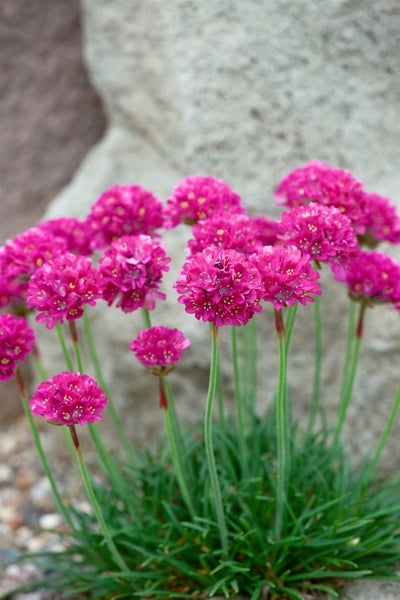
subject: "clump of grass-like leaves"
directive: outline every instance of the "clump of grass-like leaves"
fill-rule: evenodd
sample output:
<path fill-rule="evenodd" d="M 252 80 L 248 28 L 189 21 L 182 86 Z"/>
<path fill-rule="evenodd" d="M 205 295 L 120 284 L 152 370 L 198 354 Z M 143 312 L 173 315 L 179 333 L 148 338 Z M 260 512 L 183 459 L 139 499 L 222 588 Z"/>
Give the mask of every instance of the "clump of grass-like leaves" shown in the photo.
<path fill-rule="evenodd" d="M 46 570 L 46 588 L 62 590 L 65 598 L 87 597 L 103 599 L 142 598 L 205 598 L 220 594 L 228 598 L 240 592 L 253 600 L 264 598 L 304 599 L 303 591 L 322 591 L 335 598 L 343 581 L 366 577 L 392 577 L 399 557 L 398 498 L 399 490 L 398 481 L 382 488 L 365 491 L 363 469 L 353 470 L 339 446 L 330 447 L 325 436 L 293 435 L 292 460 L 281 538 L 277 541 L 274 535 L 274 517 L 276 502 L 276 446 L 274 418 L 272 412 L 265 419 L 253 418 L 246 441 L 249 449 L 248 474 L 243 477 L 238 446 L 238 433 L 233 421 L 215 429 L 216 454 L 229 539 L 229 557 L 222 556 L 219 533 L 209 492 L 209 481 L 202 440 L 191 441 L 188 466 L 188 475 L 197 517 L 193 521 L 183 500 L 165 447 L 153 454 L 145 452 L 136 457 L 134 464 L 128 467 L 125 474 L 132 505 L 129 510 L 112 486 L 94 484 L 97 498 L 118 550 L 130 570 L 125 573 L 116 571 L 114 562 L 93 517 L 74 508 L 75 530 L 67 538 L 65 552 L 36 554 L 36 558 Z"/>

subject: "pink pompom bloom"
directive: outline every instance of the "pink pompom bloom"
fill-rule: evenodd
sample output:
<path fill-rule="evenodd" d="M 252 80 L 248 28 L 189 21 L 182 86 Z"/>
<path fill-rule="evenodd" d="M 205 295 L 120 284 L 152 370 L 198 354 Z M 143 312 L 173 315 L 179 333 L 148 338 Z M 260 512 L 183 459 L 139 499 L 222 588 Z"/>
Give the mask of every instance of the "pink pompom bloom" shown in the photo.
<path fill-rule="evenodd" d="M 35 338 L 34 331 L 23 317 L 17 317 L 11 314 L 0 314 L 0 381 L 5 381 L 14 376 L 19 362 L 23 362 L 33 349 L 35 344 Z"/>
<path fill-rule="evenodd" d="M 183 350 L 190 346 L 190 340 L 184 337 L 184 335 L 180 330 L 168 328 L 160 326 L 156 326 L 141 331 L 129 346 L 137 358 L 144 366 L 151 367 L 159 367 L 164 369 L 173 365 L 179 361 Z"/>
<path fill-rule="evenodd" d="M 49 232 L 54 236 L 65 240 L 67 249 L 71 253 L 83 255 L 87 255 L 91 254 L 90 243 L 90 233 L 86 221 L 82 221 L 74 217 L 61 217 L 40 222 L 37 227 L 43 231 Z"/>
<path fill-rule="evenodd" d="M 103 279 L 103 297 L 110 306 L 119 297 L 116 306 L 121 308 L 124 312 L 131 312 L 141 307 L 145 307 L 150 310 L 154 310 L 156 299 L 165 300 L 165 294 L 159 288 L 164 272 L 169 270 L 170 259 L 166 254 L 165 246 L 160 242 L 146 235 L 139 235 L 135 236 L 124 236 L 113 242 L 100 259 L 99 269 Z"/>
<path fill-rule="evenodd" d="M 165 227 L 172 228 L 181 223 L 192 225 L 196 223 L 200 220 L 205 219 L 218 212 L 228 211 L 227 212 L 243 213 L 246 211 L 241 204 L 241 197 L 222 180 L 218 180 L 213 177 L 209 177 L 194 175 L 185 178 L 178 183 L 167 200 L 167 207 L 165 211 Z"/>
<path fill-rule="evenodd" d="M 262 311 L 259 302 L 262 289 L 260 275 L 257 268 L 251 264 L 244 255 L 234 250 L 226 250 L 214 247 L 209 247 L 187 259 L 183 266 L 179 278 L 174 286 L 179 294 L 178 302 L 185 305 L 186 312 L 205 322 L 213 322 L 216 326 L 231 325 L 239 325 L 247 323 L 255 313 Z"/>
<path fill-rule="evenodd" d="M 308 254 L 311 260 L 342 263 L 359 251 L 359 245 L 356 236 L 348 218 L 335 207 L 322 205 L 314 202 L 304 206 L 296 206 L 286 213 L 282 213 L 279 238 L 288 244 L 293 245 L 300 249 L 302 253 Z"/>
<path fill-rule="evenodd" d="M 317 281 L 319 274 L 313 267 L 308 256 L 301 253 L 299 249 L 294 246 L 266 246 L 249 257 L 250 262 L 259 269 L 263 288 L 261 296 L 264 301 L 271 302 L 276 310 L 280 310 L 284 305 L 292 306 L 298 302 L 304 305 L 308 302 L 314 301 L 313 295 L 321 295 L 320 285 Z"/>
<path fill-rule="evenodd" d="M 101 414 L 107 403 L 107 398 L 97 382 L 87 375 L 76 372 L 62 372 L 41 383 L 30 400 L 29 405 L 33 414 L 40 415 L 53 424 L 70 426 L 76 424 L 83 425 L 87 422 L 91 423 L 102 418 Z"/>
<path fill-rule="evenodd" d="M 400 264 L 387 255 L 376 251 L 361 251 L 342 268 L 333 268 L 336 280 L 347 284 L 351 297 L 356 300 L 370 299 L 371 303 L 385 303 L 389 302 L 395 304 L 396 308 L 400 309 Z"/>
<path fill-rule="evenodd" d="M 163 226 L 163 207 L 160 201 L 151 193 L 138 185 L 114 185 L 100 196 L 93 205 L 86 220 L 87 225 L 90 229 L 92 238 L 91 245 L 92 249 L 104 249 L 113 241 L 122 236 L 141 234 L 152 235 Z"/>
<path fill-rule="evenodd" d="M 360 238 L 360 243 L 364 243 L 368 246 L 374 248 L 380 241 L 387 241 L 393 244 L 400 244 L 400 217 L 397 212 L 396 207 L 390 203 L 389 199 L 374 193 L 366 193 L 364 196 L 364 210 L 366 218 L 366 230 L 365 235 Z"/>
<path fill-rule="evenodd" d="M 33 273 L 47 261 L 62 254 L 66 251 L 67 247 L 65 240 L 54 236 L 50 233 L 35 227 L 27 230 L 23 233 L 8 241 L 0 249 L 0 277 L 2 281 L 2 297 L 25 302 L 27 294 L 29 280 Z"/>
<path fill-rule="evenodd" d="M 35 272 L 29 283 L 27 305 L 39 311 L 36 320 L 45 324 L 49 330 L 59 323 L 66 321 L 74 321 L 83 315 L 85 304 L 95 305 L 97 299 L 102 298 L 102 280 L 98 271 L 93 268 L 90 258 L 67 253 L 45 263 L 42 267 Z"/>
<path fill-rule="evenodd" d="M 259 230 L 257 226 L 250 217 L 244 214 L 239 214 L 227 212 L 214 214 L 209 218 L 200 221 L 192 227 L 192 232 L 193 238 L 189 240 L 187 247 L 191 255 L 203 250 L 209 246 L 214 246 L 226 249 L 232 249 L 245 254 L 251 254 L 257 247 L 261 247 L 261 243 L 259 239 Z"/>
<path fill-rule="evenodd" d="M 278 242 L 279 221 L 277 221 L 261 215 L 257 215 L 259 216 L 251 217 L 252 225 L 256 232 L 256 239 L 260 242 L 262 246 L 267 245 L 273 245 Z"/>
<path fill-rule="evenodd" d="M 361 182 L 355 179 L 351 173 L 331 166 L 318 161 L 311 161 L 302 167 L 294 169 L 282 179 L 275 191 L 275 195 L 281 203 L 289 207 L 316 202 L 323 205 L 334 206 L 348 217 L 356 233 L 364 234 L 366 223 L 363 207 L 364 195 L 363 186 Z"/>

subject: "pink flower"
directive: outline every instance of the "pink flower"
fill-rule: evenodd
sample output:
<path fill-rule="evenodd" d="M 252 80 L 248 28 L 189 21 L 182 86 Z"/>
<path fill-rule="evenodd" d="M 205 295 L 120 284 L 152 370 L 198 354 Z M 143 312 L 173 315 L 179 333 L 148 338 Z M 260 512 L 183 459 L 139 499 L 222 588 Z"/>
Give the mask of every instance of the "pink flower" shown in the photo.
<path fill-rule="evenodd" d="M 263 289 L 261 295 L 262 299 L 273 304 L 275 309 L 278 310 L 287 305 L 293 306 L 297 301 L 304 305 L 315 300 L 312 296 L 322 294 L 318 281 L 319 275 L 313 268 L 308 256 L 301 253 L 299 249 L 294 246 L 278 246 L 266 246 L 249 257 L 250 262 L 259 269 Z"/>
<path fill-rule="evenodd" d="M 91 423 L 102 418 L 101 414 L 107 403 L 107 399 L 103 391 L 93 379 L 87 375 L 76 372 L 62 372 L 51 379 L 41 383 L 30 400 L 29 405 L 33 414 L 41 415 L 53 424 L 67 425 Z"/>
<path fill-rule="evenodd" d="M 22 302 L 26 301 L 28 285 L 29 280 L 33 273 L 47 261 L 58 256 L 66 251 L 66 241 L 36 227 L 27 230 L 23 233 L 8 241 L 0 249 L 0 277 L 2 281 L 2 297 Z"/>
<path fill-rule="evenodd" d="M 241 205 L 241 200 L 239 195 L 233 190 L 222 180 L 218 180 L 212 177 L 193 175 L 187 177 L 179 182 L 167 200 L 167 207 L 165 213 L 165 227 L 172 228 L 181 223 L 192 225 L 203 219 L 207 218 L 217 212 L 227 211 L 228 212 L 243 213 L 244 209 Z"/>
<path fill-rule="evenodd" d="M 103 193 L 96 201 L 92 207 L 86 221 L 91 233 L 92 238 L 91 245 L 92 249 L 103 249 L 116 239 L 122 236 L 140 234 L 153 235 L 157 229 L 163 226 L 163 207 L 160 201 L 148 191 L 138 185 L 115 185 Z"/>
<path fill-rule="evenodd" d="M 290 207 L 307 204 L 311 202 L 337 207 L 340 211 L 348 217 L 356 233 L 364 233 L 366 224 L 363 208 L 364 193 L 362 183 L 354 178 L 351 173 L 317 161 L 311 161 L 305 165 L 292 171 L 282 179 L 275 191 L 275 196 L 279 199 L 281 204 Z"/>
<path fill-rule="evenodd" d="M 387 241 L 394 244 L 400 243 L 400 219 L 395 206 L 390 203 L 389 199 L 374 193 L 366 193 L 364 196 L 364 212 L 366 216 L 366 231 L 364 236 L 360 238 L 360 243 L 364 243 L 368 246 L 373 248 L 381 241 Z"/>
<path fill-rule="evenodd" d="M 258 227 L 249 216 L 242 214 L 225 212 L 214 214 L 209 218 L 199 221 L 192 229 L 193 238 L 188 243 L 188 248 L 191 254 L 201 251 L 209 246 L 214 246 L 226 249 L 232 249 L 247 254 L 254 252 L 256 248 L 261 246 L 259 239 L 260 232 Z"/>
<path fill-rule="evenodd" d="M 357 239 L 348 218 L 333 206 L 325 206 L 313 202 L 304 206 L 296 206 L 286 213 L 282 213 L 279 238 L 287 243 L 295 246 L 300 249 L 303 254 L 308 254 L 311 260 L 342 263 L 359 250 Z"/>
<path fill-rule="evenodd" d="M 35 338 L 34 331 L 23 317 L 17 317 L 12 314 L 5 313 L 0 315 L 0 381 L 6 381 L 15 375 L 18 362 L 23 362 L 33 349 L 35 342 Z"/>
<path fill-rule="evenodd" d="M 61 217 L 40 222 L 37 227 L 41 230 L 46 232 L 50 232 L 53 236 L 64 239 L 66 243 L 66 247 L 68 251 L 75 254 L 86 255 L 91 254 L 90 245 L 90 232 L 86 222 L 73 217 Z"/>
<path fill-rule="evenodd" d="M 35 272 L 30 281 L 29 285 L 27 302 L 30 307 L 40 311 L 35 320 L 45 323 L 47 328 L 51 329 L 58 323 L 66 321 L 74 321 L 82 316 L 85 304 L 96 305 L 96 299 L 102 298 L 101 277 L 98 271 L 92 267 L 90 258 L 67 253 L 47 262 Z"/>
<path fill-rule="evenodd" d="M 160 326 L 156 326 L 141 331 L 130 345 L 130 348 L 138 359 L 144 366 L 151 367 L 159 367 L 164 368 L 173 365 L 178 362 L 184 349 L 190 346 L 190 340 L 184 337 L 184 335 L 180 330 L 168 328 Z"/>
<path fill-rule="evenodd" d="M 252 224 L 256 231 L 256 237 L 259 242 L 263 245 L 274 245 L 278 240 L 278 235 L 279 223 L 276 221 L 264 216 L 260 215 L 251 218 Z"/>
<path fill-rule="evenodd" d="M 187 259 L 182 268 L 179 279 L 174 286 L 179 294 L 178 302 L 185 305 L 185 310 L 190 314 L 194 314 L 197 319 L 213 323 L 217 326 L 230 325 L 239 325 L 247 323 L 256 312 L 260 312 L 261 308 L 259 304 L 260 294 L 262 289 L 258 269 L 250 263 L 244 255 L 234 250 L 226 250 L 214 247 L 209 247 Z"/>
<path fill-rule="evenodd" d="M 110 247 L 104 254 L 100 260 L 99 269 L 104 281 L 103 296 L 110 306 L 119 297 L 116 307 L 121 307 L 124 312 L 131 312 L 144 306 L 150 310 L 155 309 L 155 299 L 165 300 L 165 294 L 159 290 L 159 285 L 162 279 L 163 273 L 169 270 L 170 258 L 166 256 L 166 250 L 163 244 L 147 235 L 139 235 L 137 236 L 124 236 L 112 243 Z"/>
<path fill-rule="evenodd" d="M 399 310 L 400 306 L 400 265 L 393 259 L 387 255 L 376 251 L 360 251 L 357 255 L 350 260 L 343 268 L 333 268 L 336 280 L 347 284 L 351 296 L 356 300 L 369 299 L 374 303 L 381 303 L 392 302 Z"/>

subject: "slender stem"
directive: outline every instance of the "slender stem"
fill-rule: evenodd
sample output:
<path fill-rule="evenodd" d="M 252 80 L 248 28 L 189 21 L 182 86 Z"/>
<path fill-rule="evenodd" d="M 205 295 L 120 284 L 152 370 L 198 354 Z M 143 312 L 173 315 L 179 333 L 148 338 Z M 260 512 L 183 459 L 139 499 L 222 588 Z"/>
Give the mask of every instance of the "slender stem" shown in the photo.
<path fill-rule="evenodd" d="M 74 371 L 74 368 L 70 353 L 69 353 L 66 342 L 65 337 L 63 333 L 62 327 L 58 322 L 56 325 L 56 329 L 60 345 L 67 367 L 69 371 Z"/>
<path fill-rule="evenodd" d="M 228 555 L 228 535 L 222 500 L 222 496 L 219 483 L 213 447 L 212 432 L 212 425 L 213 403 L 215 394 L 217 373 L 218 357 L 218 329 L 213 323 L 211 326 L 211 337 L 212 341 L 211 348 L 211 357 L 209 381 L 209 385 L 206 404 L 204 426 L 204 434 L 206 458 L 209 471 L 212 496 L 214 503 L 214 507 L 219 528 L 220 538 L 223 554 L 226 559 Z"/>
<path fill-rule="evenodd" d="M 243 401 L 241 391 L 238 356 L 237 339 L 237 326 L 231 326 L 232 364 L 233 362 L 234 387 L 237 410 L 238 424 L 239 452 L 243 472 L 246 473 L 247 469 L 246 445 L 245 438 L 245 428 L 246 430 Z"/>
<path fill-rule="evenodd" d="M 171 458 L 175 473 L 183 498 L 193 520 L 195 519 L 196 515 L 191 496 L 189 492 L 182 464 L 182 455 L 179 451 L 177 441 L 175 435 L 175 429 L 171 412 L 171 407 L 167 405 L 163 409 L 167 435 L 170 447 Z M 159 376 L 160 393 L 165 395 L 164 382 L 164 377 Z"/>
<path fill-rule="evenodd" d="M 78 336 L 75 322 L 70 322 L 69 325 L 70 333 L 74 351 L 78 370 L 81 374 L 84 373 L 83 361 L 81 352 L 79 344 Z"/>
<path fill-rule="evenodd" d="M 356 318 L 357 306 L 356 302 L 350 299 L 349 305 L 349 309 L 347 331 L 345 350 L 345 354 L 343 366 L 342 378 L 341 387 L 340 398 L 342 398 L 345 392 L 345 387 L 347 383 L 350 364 L 351 363 L 350 359 L 354 340 L 354 333 L 356 325 Z"/>
<path fill-rule="evenodd" d="M 286 342 L 286 354 L 288 354 L 290 346 L 292 335 L 297 314 L 298 308 L 298 302 L 295 305 L 287 307 L 286 312 L 285 334 Z"/>
<path fill-rule="evenodd" d="M 144 307 L 141 309 L 143 321 L 146 328 L 150 328 L 151 326 L 151 319 L 149 310 L 145 307 Z"/>
<path fill-rule="evenodd" d="M 29 397 L 21 373 L 19 369 L 16 370 L 16 378 L 20 396 L 22 401 L 23 408 L 29 424 L 33 438 L 42 466 L 44 472 L 49 482 L 56 507 L 58 511 L 68 525 L 73 529 L 74 527 L 71 515 L 64 503 L 59 491 L 42 445 L 36 424 L 28 405 L 28 401 Z"/>
<path fill-rule="evenodd" d="M 244 347 L 242 370 L 242 378 L 244 382 L 244 400 L 247 404 L 249 415 L 254 415 L 257 396 L 257 367 L 258 363 L 257 344 L 257 337 L 256 314 L 245 327 L 241 327 L 244 339 Z"/>
<path fill-rule="evenodd" d="M 314 303 L 314 368 L 313 387 L 310 411 L 309 428 L 310 433 L 312 431 L 315 424 L 316 417 L 319 412 L 323 412 L 320 395 L 321 391 L 321 374 L 322 352 L 322 326 L 321 311 L 320 298 L 316 296 Z"/>
<path fill-rule="evenodd" d="M 290 454 L 290 429 L 288 400 L 286 386 L 286 351 L 285 328 L 282 314 L 282 310 L 275 310 L 275 322 L 278 339 L 279 349 L 279 370 L 276 403 L 276 424 L 277 446 L 277 469 L 276 506 L 274 530 L 276 539 L 280 540 L 282 536 L 283 521 L 287 499 L 288 477 L 291 459 Z"/>
<path fill-rule="evenodd" d="M 378 444 L 373 457 L 367 468 L 364 478 L 366 484 L 372 477 L 379 462 L 382 453 L 385 447 L 395 424 L 396 418 L 398 414 L 400 407 L 400 388 L 399 388 L 396 395 L 395 400 L 391 409 L 385 428 L 381 437 Z"/>
<path fill-rule="evenodd" d="M 225 422 L 225 410 L 223 390 L 223 384 L 221 371 L 219 367 L 219 361 L 217 361 L 217 370 L 216 391 L 218 411 L 219 422 L 221 429 L 225 430 L 226 423 Z"/>
<path fill-rule="evenodd" d="M 337 445 L 339 441 L 349 405 L 351 400 L 353 388 L 358 362 L 363 330 L 364 317 L 367 306 L 366 302 L 364 300 L 360 305 L 359 316 L 349 358 L 349 364 L 346 370 L 346 380 L 343 385 L 338 412 L 338 417 L 336 426 L 333 437 L 333 445 Z"/>
<path fill-rule="evenodd" d="M 118 567 L 124 572 L 129 572 L 129 569 L 119 552 L 114 542 L 105 520 L 99 504 L 95 495 L 91 480 L 80 448 L 77 434 L 74 425 L 70 425 L 70 430 L 75 450 L 76 457 L 80 470 L 86 493 L 93 509 L 102 533 L 113 558 Z"/>
<path fill-rule="evenodd" d="M 83 327 L 88 350 L 98 383 L 105 393 L 108 399 L 107 410 L 109 413 L 118 437 L 128 457 L 130 458 L 132 454 L 132 449 L 114 404 L 112 400 L 110 391 L 105 380 L 98 355 L 97 353 L 91 326 L 90 321 L 86 312 L 83 313 Z"/>

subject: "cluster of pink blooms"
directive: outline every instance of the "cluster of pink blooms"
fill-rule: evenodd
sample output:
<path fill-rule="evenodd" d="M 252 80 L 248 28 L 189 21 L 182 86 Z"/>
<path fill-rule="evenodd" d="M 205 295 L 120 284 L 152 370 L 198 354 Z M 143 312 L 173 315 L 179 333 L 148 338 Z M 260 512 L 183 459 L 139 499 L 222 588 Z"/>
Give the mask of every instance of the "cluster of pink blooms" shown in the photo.
<path fill-rule="evenodd" d="M 151 368 L 158 367 L 164 369 L 173 365 L 179 361 L 183 350 L 190 346 L 190 340 L 186 338 L 182 332 L 175 328 L 168 328 L 161 326 L 155 326 L 141 331 L 129 346 L 139 361 L 145 366 Z"/>
<path fill-rule="evenodd" d="M 107 399 L 103 391 L 93 379 L 87 375 L 76 372 L 63 372 L 40 384 L 30 400 L 29 405 L 33 414 L 40 415 L 53 424 L 70 426 L 77 424 L 82 425 L 87 422 L 91 423 L 102 418 L 101 415 L 107 403 Z"/>
<path fill-rule="evenodd" d="M 51 329 L 58 323 L 63 323 L 65 319 L 70 322 L 79 319 L 84 313 L 84 304 L 95 305 L 97 299 L 102 297 L 100 272 L 92 267 L 91 258 L 70 253 L 66 253 L 61 256 L 47 261 L 35 271 L 30 280 L 28 290 L 27 305 L 31 308 L 36 309 L 38 313 L 36 320 L 45 324 L 47 328 Z"/>
<path fill-rule="evenodd" d="M 99 268 L 103 281 L 103 297 L 110 305 L 118 298 L 116 306 L 121 308 L 124 312 L 131 312 L 141 307 L 145 307 L 150 310 L 154 309 L 156 299 L 165 300 L 165 295 L 159 287 L 164 272 L 168 271 L 170 259 L 166 254 L 166 250 L 163 244 L 147 235 L 139 235 L 135 236 L 123 236 L 113 242 L 100 259 Z"/>
<path fill-rule="evenodd" d="M 33 349 L 35 344 L 35 336 L 33 331 L 24 317 L 17 317 L 11 314 L 6 313 L 0 315 L 0 381 L 5 381 L 15 376 L 18 363 L 23 362 Z"/>
<path fill-rule="evenodd" d="M 247 214 L 237 193 L 223 180 L 193 174 L 179 182 L 164 204 L 139 185 L 112 186 L 96 200 L 85 219 L 63 218 L 46 221 L 7 242 L 0 249 L 0 308 L 11 307 L 11 311 L 36 312 L 36 319 L 50 329 L 59 323 L 74 321 L 82 316 L 85 305 L 94 305 L 100 299 L 129 313 L 143 307 L 153 311 L 157 301 L 166 297 L 161 288 L 163 274 L 169 270 L 170 259 L 158 237 L 161 228 L 170 229 L 182 223 L 192 225 L 192 234 L 187 246 L 188 254 L 175 285 L 179 303 L 199 320 L 220 326 L 245 324 L 262 309 L 262 302 L 270 302 L 276 311 L 296 303 L 307 304 L 320 294 L 319 273 L 312 265 L 328 262 L 337 280 L 346 284 L 353 299 L 390 303 L 400 310 L 400 265 L 383 253 L 360 250 L 361 245 L 372 249 L 380 242 L 400 243 L 400 216 L 387 198 L 365 191 L 363 184 L 348 172 L 313 160 L 285 175 L 274 193 L 286 208 L 279 221 L 262 216 L 252 217 Z M 43 384 L 32 400 L 32 409 L 52 421 L 68 424 L 81 423 L 97 419 L 106 402 L 103 393 L 88 376 L 64 373 Z M 176 363 L 189 342 L 180 330 L 154 327 L 140 333 L 130 347 L 140 361 L 150 368 L 164 369 Z M 23 360 L 33 347 L 33 332 L 26 323 L 9 314 L 0 325 L 0 378 L 5 379 L 15 373 L 17 361 Z M 93 262 L 89 256 L 95 252 L 97 256 Z"/>

